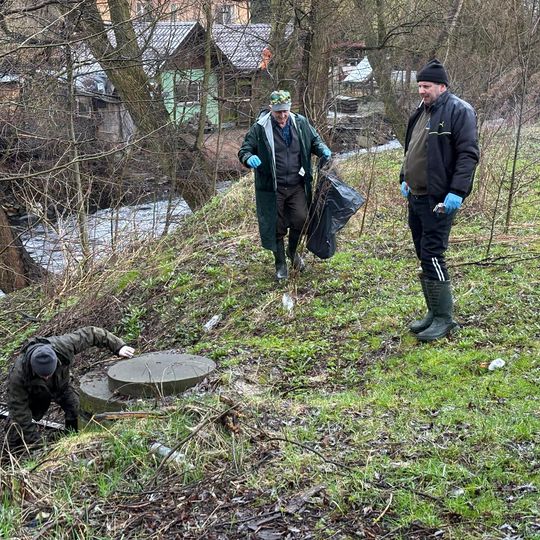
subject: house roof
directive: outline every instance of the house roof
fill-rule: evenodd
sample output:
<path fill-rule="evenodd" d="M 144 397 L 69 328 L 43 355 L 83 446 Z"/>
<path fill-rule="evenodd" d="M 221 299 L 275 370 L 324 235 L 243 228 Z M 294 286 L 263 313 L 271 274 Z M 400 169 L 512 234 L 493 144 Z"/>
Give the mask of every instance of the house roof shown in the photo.
<path fill-rule="evenodd" d="M 152 64 L 156 68 L 164 61 L 172 56 L 197 27 L 202 28 L 199 23 L 195 22 L 158 22 L 154 24 L 146 26 L 140 25 L 135 25 L 135 32 L 137 33 L 139 46 L 143 52 L 143 61 L 145 65 Z"/>
<path fill-rule="evenodd" d="M 0 83 L 3 84 L 13 83 L 16 82 L 16 83 L 23 82 L 23 78 L 21 75 L 15 74 L 6 74 L 2 76 L 0 76 Z"/>
<path fill-rule="evenodd" d="M 360 63 L 354 66 L 346 66 L 342 68 L 347 74 L 342 82 L 347 83 L 360 83 L 368 81 L 372 75 L 373 71 L 368 59 L 366 55 Z"/>
<path fill-rule="evenodd" d="M 258 69 L 262 59 L 262 54 L 264 49 L 269 46 L 271 30 L 271 24 L 259 23 L 261 24 L 237 25 L 233 24 L 227 25 L 219 25 L 217 24 L 213 26 L 213 38 L 217 47 L 235 68 L 239 70 L 254 70 Z"/>
<path fill-rule="evenodd" d="M 215 24 L 213 28 L 213 39 L 216 47 L 231 64 L 234 68 L 240 71 L 253 71 L 258 69 L 263 59 L 263 50 L 268 47 L 271 31 L 271 24 L 227 25 L 221 25 Z M 143 57 L 143 66 L 148 75 L 154 76 L 165 61 L 174 56 L 181 45 L 196 31 L 204 32 L 203 27 L 196 21 L 190 22 L 158 22 L 151 25 L 141 23 L 134 25 L 137 38 Z M 103 85 L 104 74 L 100 65 L 91 54 L 86 45 L 82 45 L 75 53 L 77 83 L 80 88 L 100 94 L 106 94 L 112 91 L 108 84 Z M 110 27 L 107 33 L 112 47 L 116 46 L 116 39 L 113 31 Z"/>
<path fill-rule="evenodd" d="M 197 21 L 191 22 L 159 22 L 149 25 L 144 23 L 134 24 L 134 28 L 143 59 L 143 67 L 149 76 L 154 76 L 163 62 L 172 57 L 178 49 L 197 28 L 203 29 Z M 76 72 L 78 77 L 86 77 L 99 76 L 103 71 L 100 65 L 93 56 L 85 44 L 77 52 L 77 67 Z M 112 46 L 116 48 L 116 38 L 113 30 L 109 27 L 107 35 Z"/>

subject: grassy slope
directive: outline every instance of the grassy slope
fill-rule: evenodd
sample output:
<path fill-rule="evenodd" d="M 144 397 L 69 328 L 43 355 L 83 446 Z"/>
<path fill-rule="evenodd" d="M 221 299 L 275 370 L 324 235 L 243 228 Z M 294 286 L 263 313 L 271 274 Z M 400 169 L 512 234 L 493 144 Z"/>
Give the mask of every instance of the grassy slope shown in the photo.
<path fill-rule="evenodd" d="M 406 323 L 423 309 L 404 206 L 395 180 L 400 162 L 400 153 L 364 157 L 347 163 L 345 178 L 371 195 L 365 214 L 361 211 L 340 235 L 339 253 L 327 262 L 308 257 L 309 270 L 285 285 L 274 284 L 271 255 L 259 248 L 249 178 L 212 203 L 159 246 L 133 255 L 130 266 L 110 263 L 102 272 L 57 289 L 55 307 L 34 298 L 10 299 L 0 319 L 5 359 L 27 335 L 39 330 L 37 324 L 13 318 L 23 310 L 42 317 L 41 332 L 65 331 L 85 323 L 104 325 L 130 340 L 141 351 L 172 347 L 215 358 L 220 370 L 207 387 L 176 403 L 164 418 L 122 422 L 65 439 L 31 462 L 2 464 L 3 505 L 0 516 L 0 536 L 33 536 L 39 523 L 44 538 L 263 538 L 271 532 L 291 534 L 290 538 L 455 538 L 540 538 L 539 477 L 540 408 L 539 235 L 540 225 L 538 168 L 534 145 L 520 163 L 520 187 L 510 230 L 503 232 L 504 212 L 495 206 L 501 159 L 485 151 L 477 189 L 458 218 L 449 252 L 461 330 L 448 340 L 421 345 L 406 331 Z M 146 449 L 154 439 L 179 448 L 187 457 L 181 466 L 162 465 Z M 218 327 L 207 335 L 201 326 L 216 313 L 224 316 Z M 485 366 L 498 356 L 506 361 L 505 368 L 492 372 Z M 296 301 L 292 313 L 283 308 L 282 295 L 288 292 Z M 489 254 L 487 250 L 493 213 L 497 216 Z M 91 282 L 93 294 L 83 292 Z"/>

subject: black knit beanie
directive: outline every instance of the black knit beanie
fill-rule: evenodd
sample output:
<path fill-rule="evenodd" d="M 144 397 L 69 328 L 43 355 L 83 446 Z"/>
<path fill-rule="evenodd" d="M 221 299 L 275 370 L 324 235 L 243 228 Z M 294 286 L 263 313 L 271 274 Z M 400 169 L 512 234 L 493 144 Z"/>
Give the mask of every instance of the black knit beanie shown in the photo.
<path fill-rule="evenodd" d="M 31 353 L 30 358 L 30 364 L 35 374 L 41 377 L 47 377 L 53 374 L 56 369 L 58 361 L 57 356 L 53 348 L 49 345 L 45 344 L 35 348 Z"/>
<path fill-rule="evenodd" d="M 449 83 L 448 76 L 444 67 L 441 62 L 435 59 L 427 63 L 417 74 L 416 78 L 418 82 L 424 81 L 429 82 L 448 85 Z"/>

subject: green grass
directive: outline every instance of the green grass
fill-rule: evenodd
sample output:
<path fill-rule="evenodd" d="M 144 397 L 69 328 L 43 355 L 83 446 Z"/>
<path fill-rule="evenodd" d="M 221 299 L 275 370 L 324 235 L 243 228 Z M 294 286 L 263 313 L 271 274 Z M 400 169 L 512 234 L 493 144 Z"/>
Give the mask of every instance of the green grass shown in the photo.
<path fill-rule="evenodd" d="M 292 530 L 311 531 L 316 539 L 355 538 L 361 529 L 373 537 L 400 538 L 503 539 L 507 532 L 524 539 L 540 538 L 540 391 L 540 324 L 537 313 L 540 302 L 540 215 L 536 207 L 540 186 L 537 175 L 535 137 L 519 159 L 523 188 L 516 197 L 510 230 L 504 231 L 506 183 L 493 227 L 491 223 L 497 186 L 480 176 L 454 227 L 448 252 L 460 329 L 451 338 L 422 345 L 407 331 L 407 322 L 424 311 L 405 210 L 396 179 L 402 159 L 399 152 L 354 158 L 344 167 L 346 179 L 366 193 L 370 181 L 372 197 L 340 234 L 338 253 L 326 262 L 307 256 L 308 271 L 283 285 L 273 282 L 273 257 L 258 246 L 251 179 L 247 179 L 185 221 L 179 232 L 119 272 L 109 285 L 123 307 L 106 321 L 140 351 L 173 348 L 213 358 L 220 365 L 207 390 L 175 402 L 164 418 L 122 422 L 60 441 L 36 460 L 20 464 L 21 475 L 36 467 L 28 487 L 44 491 L 41 507 L 49 509 L 50 538 L 119 538 L 130 508 L 143 508 L 135 537 L 148 538 L 179 514 L 186 525 L 178 537 L 197 538 L 219 533 L 241 538 L 248 515 L 270 515 L 277 507 Z M 31 501 L 19 489 L 7 496 L 4 483 L 0 534 L 16 536 L 22 531 Z M 4 362 L 38 326 L 0 316 L 0 333 Z M 186 463 L 163 465 L 147 449 L 156 440 L 185 453 Z M 301 512 L 288 514 L 286 505 L 319 484 L 322 490 L 307 500 Z M 81 292 L 78 302 L 68 301 L 74 313 L 91 313 L 97 299 Z M 500 149 L 486 149 L 482 159 L 495 171 L 503 157 Z M 201 328 L 216 313 L 223 317 L 209 334 Z M 492 372 L 486 368 L 495 357 L 506 360 L 503 368 Z M 295 300 L 290 313 L 281 303 L 285 292 Z M 94 503 L 101 509 L 100 520 L 90 518 Z M 4 478 L 20 479 L 14 471 L 3 467 Z M 66 316 L 58 306 L 55 322 Z"/>

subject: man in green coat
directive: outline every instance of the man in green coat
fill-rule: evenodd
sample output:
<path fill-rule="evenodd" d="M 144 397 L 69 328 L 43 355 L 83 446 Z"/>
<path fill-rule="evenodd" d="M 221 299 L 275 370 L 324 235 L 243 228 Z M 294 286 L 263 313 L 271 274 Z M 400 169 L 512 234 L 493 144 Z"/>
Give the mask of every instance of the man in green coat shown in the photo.
<path fill-rule="evenodd" d="M 40 435 L 33 420 L 39 420 L 44 416 L 52 402 L 57 403 L 65 412 L 65 425 L 67 430 L 78 431 L 79 399 L 77 389 L 71 384 L 69 369 L 75 355 L 93 346 L 106 348 L 124 358 L 132 358 L 134 350 L 113 334 L 99 327 L 88 326 L 79 329 L 72 333 L 59 336 L 33 338 L 25 345 L 9 373 L 7 391 L 9 418 L 7 439 L 10 448 L 15 449 L 23 444 L 32 445 L 40 442 Z"/>
<path fill-rule="evenodd" d="M 287 279 L 288 275 L 284 239 L 289 228 L 289 237 L 287 255 L 292 261 L 294 270 L 303 270 L 304 262 L 297 252 L 301 234 L 308 216 L 308 207 L 311 202 L 312 180 L 311 153 L 326 161 L 330 159 L 331 153 L 318 134 L 305 117 L 291 112 L 291 99 L 289 91 L 279 90 L 272 92 L 270 102 L 270 112 L 262 115 L 247 133 L 238 154 L 241 163 L 246 166 L 255 170 L 255 184 L 257 215 L 262 246 L 274 253 L 276 272 L 276 278 L 280 280 Z"/>

